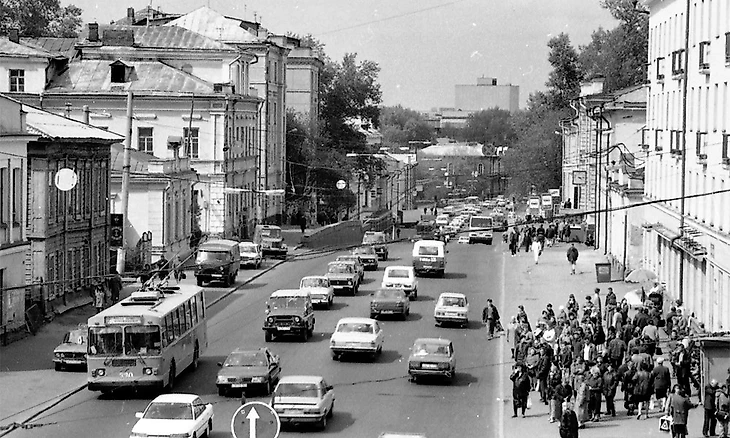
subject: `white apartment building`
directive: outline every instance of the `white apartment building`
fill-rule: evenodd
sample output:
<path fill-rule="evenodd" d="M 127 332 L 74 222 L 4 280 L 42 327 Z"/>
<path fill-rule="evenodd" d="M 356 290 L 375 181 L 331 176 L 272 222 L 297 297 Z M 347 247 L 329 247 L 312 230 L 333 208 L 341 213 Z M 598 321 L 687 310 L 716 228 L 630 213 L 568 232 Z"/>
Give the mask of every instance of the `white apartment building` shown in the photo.
<path fill-rule="evenodd" d="M 648 149 L 644 192 L 645 200 L 654 202 L 644 213 L 644 266 L 657 273 L 673 298 L 683 300 L 684 306 L 712 331 L 730 331 L 730 104 L 728 86 L 730 78 L 730 2 L 723 0 L 643 0 L 643 5 L 650 13 L 647 131 Z"/>

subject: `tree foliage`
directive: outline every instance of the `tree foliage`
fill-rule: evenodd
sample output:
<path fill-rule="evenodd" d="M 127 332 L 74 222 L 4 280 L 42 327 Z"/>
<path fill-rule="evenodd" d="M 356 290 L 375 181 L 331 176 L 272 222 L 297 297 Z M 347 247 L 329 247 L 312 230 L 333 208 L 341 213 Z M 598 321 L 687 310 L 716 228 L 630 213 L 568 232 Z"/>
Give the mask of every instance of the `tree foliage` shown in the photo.
<path fill-rule="evenodd" d="M 547 82 L 546 104 L 550 107 L 556 109 L 560 109 L 566 107 L 571 100 L 579 96 L 580 90 L 580 84 L 584 76 L 580 66 L 578 53 L 571 43 L 568 34 L 562 33 L 557 36 L 550 39 L 547 45 L 551 49 L 548 59 L 552 69 Z"/>
<path fill-rule="evenodd" d="M 59 0 L 1 0 L 0 5 L 0 33 L 7 33 L 9 29 L 15 28 L 19 30 L 20 35 L 26 37 L 39 37 L 43 36 L 60 37 L 76 37 L 81 27 L 82 22 L 81 17 L 82 10 L 74 5 L 62 7 Z"/>
<path fill-rule="evenodd" d="M 403 147 L 408 146 L 410 141 L 429 142 L 435 140 L 435 129 L 425 121 L 423 117 L 419 112 L 398 105 L 393 107 L 382 107 L 380 113 L 380 129 L 383 136 L 383 141 L 385 145 L 401 146 Z"/>
<path fill-rule="evenodd" d="M 463 131 L 463 136 L 466 141 L 477 142 L 485 145 L 502 146 L 509 146 L 517 139 L 516 134 L 513 128 L 510 111 L 495 108 L 477 112 L 469 116 Z"/>

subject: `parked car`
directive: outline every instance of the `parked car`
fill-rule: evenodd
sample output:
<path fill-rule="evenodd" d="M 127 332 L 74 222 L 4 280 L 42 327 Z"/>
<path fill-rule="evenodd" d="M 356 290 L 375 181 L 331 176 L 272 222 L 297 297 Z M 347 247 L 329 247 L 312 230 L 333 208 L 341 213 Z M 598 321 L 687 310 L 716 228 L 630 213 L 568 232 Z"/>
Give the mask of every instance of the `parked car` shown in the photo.
<path fill-rule="evenodd" d="M 445 378 L 452 382 L 456 373 L 456 363 L 453 345 L 450 340 L 441 338 L 420 338 L 415 341 L 408 360 L 408 373 L 412 382 L 417 382 L 422 377 L 436 376 Z"/>
<path fill-rule="evenodd" d="M 418 281 L 417 281 L 414 268 L 410 266 L 388 266 L 385 270 L 381 284 L 381 288 L 399 288 L 403 290 L 409 298 L 411 300 L 416 300 L 418 296 Z"/>
<path fill-rule="evenodd" d="M 363 262 L 359 256 L 355 255 L 341 255 L 334 260 L 337 262 L 352 262 L 355 266 L 358 273 L 360 283 L 364 279 L 365 271 L 365 267 Z"/>
<path fill-rule="evenodd" d="M 330 348 L 333 360 L 338 360 L 344 354 L 369 354 L 373 360 L 382 352 L 384 339 L 384 335 L 379 323 L 375 319 L 365 318 L 356 318 L 351 317 L 340 319 L 337 324 L 330 340 Z"/>
<path fill-rule="evenodd" d="M 306 290 L 310 295 L 313 305 L 323 306 L 329 309 L 332 305 L 334 300 L 334 288 L 331 284 L 329 278 L 325 276 L 306 276 L 301 279 L 300 284 L 300 290 Z"/>
<path fill-rule="evenodd" d="M 88 344 L 88 328 L 84 325 L 79 325 L 79 327 L 66 333 L 61 343 L 54 350 L 54 357 L 53 359 L 55 371 L 60 371 L 68 367 L 86 367 L 87 362 L 86 359 Z"/>
<path fill-rule="evenodd" d="M 460 235 L 458 239 L 457 243 L 462 244 L 468 244 L 470 243 L 470 239 L 468 235 Z"/>
<path fill-rule="evenodd" d="M 443 323 L 453 323 L 458 324 L 464 327 L 468 327 L 468 314 L 469 306 L 467 298 L 464 294 L 459 293 L 445 292 L 440 295 L 436 303 L 434 310 L 434 316 L 437 327 Z"/>
<path fill-rule="evenodd" d="M 352 250 L 352 254 L 358 256 L 362 262 L 366 270 L 377 270 L 379 265 L 378 261 L 379 257 L 375 250 L 373 246 L 362 246 Z"/>
<path fill-rule="evenodd" d="M 216 378 L 216 384 L 219 395 L 225 396 L 232 390 L 240 390 L 244 392 L 254 387 L 262 388 L 265 394 L 270 394 L 278 381 L 281 371 L 279 357 L 275 355 L 267 348 L 261 348 L 253 350 L 238 348 L 229 354 L 225 361 L 217 363 L 220 368 Z"/>
<path fill-rule="evenodd" d="M 272 396 L 270 405 L 277 413 L 282 423 L 314 423 L 324 430 L 328 421 L 333 415 L 335 396 L 334 389 L 320 376 L 283 376 L 279 382 Z"/>
<path fill-rule="evenodd" d="M 386 315 L 398 315 L 405 321 L 410 313 L 410 301 L 403 290 L 398 288 L 382 288 L 377 290 L 374 294 L 370 304 L 370 318 L 375 319 L 379 316 Z"/>
<path fill-rule="evenodd" d="M 265 332 L 265 342 L 271 342 L 275 336 L 290 335 L 298 336 L 303 342 L 313 335 L 315 323 L 314 312 L 310 295 L 308 291 L 297 290 L 276 290 L 270 297 L 266 305 L 266 316 L 263 328 Z"/>
<path fill-rule="evenodd" d="M 369 245 L 373 247 L 378 255 L 382 261 L 387 261 L 389 253 L 387 242 L 387 237 L 384 232 L 379 232 L 367 231 L 364 235 L 362 245 Z"/>
<path fill-rule="evenodd" d="M 263 257 L 261 246 L 252 242 L 239 242 L 240 258 L 240 265 L 243 267 L 250 267 L 256 269 L 258 269 L 262 263 Z"/>
<path fill-rule="evenodd" d="M 359 288 L 360 278 L 355 266 L 353 262 L 330 262 L 328 265 L 328 269 L 326 275 L 334 289 L 336 294 L 339 291 L 348 291 L 352 296 L 356 295 Z"/>
<path fill-rule="evenodd" d="M 213 405 L 204 403 L 198 395 L 174 393 L 161 395 L 152 400 L 144 411 L 135 413 L 138 420 L 131 431 L 130 438 L 163 437 L 194 437 L 210 436 L 213 428 Z"/>

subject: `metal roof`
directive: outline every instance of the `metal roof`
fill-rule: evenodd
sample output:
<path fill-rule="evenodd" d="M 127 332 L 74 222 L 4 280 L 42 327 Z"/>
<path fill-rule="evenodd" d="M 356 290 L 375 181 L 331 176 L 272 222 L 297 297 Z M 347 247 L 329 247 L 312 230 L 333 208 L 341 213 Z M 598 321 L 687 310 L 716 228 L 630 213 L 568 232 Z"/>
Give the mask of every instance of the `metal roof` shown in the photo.
<path fill-rule="evenodd" d="M 21 38 L 21 43 L 31 47 L 46 51 L 53 55 L 69 57 L 73 53 L 75 44 L 78 42 L 78 38 L 68 38 L 46 37 L 38 37 L 36 38 Z"/>
<path fill-rule="evenodd" d="M 260 41 L 258 37 L 240 26 L 240 21 L 232 18 L 227 17 L 208 7 L 203 6 L 165 25 L 166 26 L 178 26 L 200 34 L 217 41 L 227 42 L 246 43 L 256 42 Z"/>
<path fill-rule="evenodd" d="M 22 109 L 26 114 L 26 123 L 29 132 L 42 136 L 52 138 L 77 139 L 96 139 L 116 141 L 123 141 L 123 136 L 106 130 L 102 129 L 74 120 L 31 106 L 23 104 Z"/>
<path fill-rule="evenodd" d="M 12 42 L 6 37 L 2 37 L 0 40 L 0 56 L 30 58 L 42 58 L 46 59 L 52 57 L 51 53 L 43 50 Z"/>
<path fill-rule="evenodd" d="M 104 93 L 115 92 L 125 93 L 129 90 L 134 91 L 186 93 L 209 94 L 214 93 L 214 88 L 212 84 L 197 77 L 158 61 L 124 61 L 126 65 L 133 68 L 132 80 L 127 83 L 111 83 L 111 69 L 109 60 L 79 60 L 70 63 L 67 70 L 55 78 L 47 88 L 48 92 L 57 92 L 61 91 L 72 92 Z"/>
<path fill-rule="evenodd" d="M 238 51 L 233 47 L 229 46 L 218 41 L 191 30 L 181 27 L 167 24 L 163 26 L 135 26 L 113 25 L 100 25 L 99 30 L 103 47 L 108 47 L 103 44 L 104 40 L 104 32 L 108 30 L 114 30 L 118 31 L 127 30 L 133 31 L 134 35 L 134 48 L 182 49 L 207 50 Z M 88 38 L 84 44 L 95 45 L 98 43 L 88 42 Z"/>

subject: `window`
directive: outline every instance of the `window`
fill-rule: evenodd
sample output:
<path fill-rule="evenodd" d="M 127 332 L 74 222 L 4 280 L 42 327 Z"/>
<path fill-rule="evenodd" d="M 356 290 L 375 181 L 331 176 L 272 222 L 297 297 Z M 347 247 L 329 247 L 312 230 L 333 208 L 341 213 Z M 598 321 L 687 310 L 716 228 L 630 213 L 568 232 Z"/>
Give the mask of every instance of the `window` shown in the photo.
<path fill-rule="evenodd" d="M 709 62 L 710 58 L 710 41 L 704 41 L 699 43 L 699 67 L 702 71 L 710 68 Z"/>
<path fill-rule="evenodd" d="M 706 144 L 707 132 L 696 132 L 696 154 L 699 159 L 707 159 L 706 150 Z"/>
<path fill-rule="evenodd" d="M 664 73 L 663 75 L 664 67 L 664 62 L 665 58 L 661 57 L 660 57 L 656 59 L 656 76 L 657 80 L 661 80 L 664 79 Z"/>
<path fill-rule="evenodd" d="M 126 72 L 127 68 L 124 64 L 120 63 L 111 66 L 111 83 L 126 83 Z"/>
<path fill-rule="evenodd" d="M 13 171 L 13 202 L 12 223 L 19 225 L 22 220 L 22 210 L 23 206 L 22 197 L 23 192 L 22 187 L 22 178 L 21 169 L 15 168 Z"/>
<path fill-rule="evenodd" d="M 663 130 L 659 129 L 658 129 L 656 130 L 655 131 L 655 151 L 662 151 L 663 149 Z"/>
<path fill-rule="evenodd" d="M 672 52 L 672 75 L 678 75 L 684 73 L 684 61 L 685 53 L 684 48 L 676 51 Z"/>
<path fill-rule="evenodd" d="M 138 150 L 150 154 L 154 154 L 153 141 L 153 127 L 138 127 Z"/>
<path fill-rule="evenodd" d="M 191 129 L 187 128 L 183 128 L 183 134 L 184 150 L 187 157 L 196 159 L 199 158 L 199 128 L 195 127 Z"/>
<path fill-rule="evenodd" d="M 7 181 L 8 175 L 8 168 L 2 168 L 0 171 L 0 225 L 6 225 L 8 220 L 6 211 L 7 207 L 6 194 L 9 188 L 9 182 Z"/>
<path fill-rule="evenodd" d="M 730 63 L 730 32 L 729 32 L 725 34 L 725 59 L 726 63 Z"/>
<path fill-rule="evenodd" d="M 729 148 L 730 138 L 730 134 L 724 133 L 722 136 L 722 157 L 724 164 L 730 164 L 730 153 Z"/>
<path fill-rule="evenodd" d="M 9 72 L 9 92 L 25 92 L 25 83 L 24 70 L 18 69 L 10 69 Z"/>

